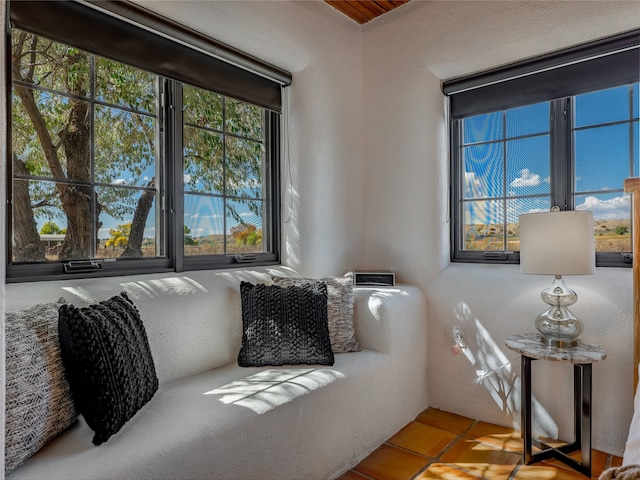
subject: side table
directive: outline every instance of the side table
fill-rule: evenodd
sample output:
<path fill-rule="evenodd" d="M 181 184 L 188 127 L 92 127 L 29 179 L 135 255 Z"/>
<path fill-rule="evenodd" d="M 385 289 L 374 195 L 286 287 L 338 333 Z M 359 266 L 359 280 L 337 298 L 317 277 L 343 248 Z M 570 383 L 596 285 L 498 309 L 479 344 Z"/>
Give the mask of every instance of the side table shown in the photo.
<path fill-rule="evenodd" d="M 606 352 L 602 347 L 579 341 L 575 347 L 565 348 L 549 346 L 541 342 L 541 334 L 533 333 L 511 335 L 506 339 L 505 346 L 521 355 L 522 404 L 521 413 L 522 432 L 524 443 L 524 463 L 530 464 L 549 458 L 555 458 L 587 476 L 591 477 L 591 426 L 592 364 L 606 358 Z M 532 436 L 532 407 L 531 362 L 538 359 L 552 361 L 567 362 L 574 365 L 574 413 L 575 431 L 574 442 L 560 447 L 551 447 Z M 581 462 L 576 461 L 566 454 L 580 450 Z M 535 445 L 541 452 L 534 454 L 531 448 Z"/>

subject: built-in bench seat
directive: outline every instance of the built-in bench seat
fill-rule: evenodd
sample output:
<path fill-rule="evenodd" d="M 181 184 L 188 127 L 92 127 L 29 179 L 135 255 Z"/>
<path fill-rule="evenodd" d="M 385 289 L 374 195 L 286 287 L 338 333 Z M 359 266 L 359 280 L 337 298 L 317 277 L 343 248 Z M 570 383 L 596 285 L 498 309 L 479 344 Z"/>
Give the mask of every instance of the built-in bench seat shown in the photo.
<path fill-rule="evenodd" d="M 336 354 L 334 366 L 238 367 L 236 360 L 241 343 L 242 327 L 239 286 L 241 280 L 256 282 L 267 280 L 269 273 L 292 275 L 291 270 L 266 268 L 247 271 L 205 272 L 24 284 L 7 286 L 7 311 L 25 308 L 37 301 L 52 301 L 61 296 L 77 306 L 105 299 L 125 290 L 138 307 L 147 332 L 160 384 L 155 396 L 116 434 L 99 447 L 92 444 L 93 433 L 81 419 L 10 474 L 7 479 L 179 478 L 234 479 L 333 479 L 357 463 L 426 407 L 426 304 L 419 288 L 406 286 L 354 289 L 355 330 L 362 352 Z"/>

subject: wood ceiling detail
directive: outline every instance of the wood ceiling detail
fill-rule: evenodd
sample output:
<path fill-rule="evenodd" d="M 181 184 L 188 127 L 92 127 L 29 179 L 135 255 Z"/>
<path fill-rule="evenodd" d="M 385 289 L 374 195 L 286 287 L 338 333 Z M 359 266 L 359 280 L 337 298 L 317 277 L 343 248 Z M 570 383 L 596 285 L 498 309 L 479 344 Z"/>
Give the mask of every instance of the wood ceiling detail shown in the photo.
<path fill-rule="evenodd" d="M 363 24 L 400 6 L 411 0 L 326 0 L 324 1 L 358 23 Z"/>

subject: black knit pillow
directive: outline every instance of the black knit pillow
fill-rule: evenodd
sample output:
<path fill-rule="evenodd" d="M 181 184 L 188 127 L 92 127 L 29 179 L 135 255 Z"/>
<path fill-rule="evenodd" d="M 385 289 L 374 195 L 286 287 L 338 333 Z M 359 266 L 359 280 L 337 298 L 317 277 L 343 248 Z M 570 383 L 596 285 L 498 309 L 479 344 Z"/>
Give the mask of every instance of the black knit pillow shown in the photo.
<path fill-rule="evenodd" d="M 242 282 L 240 287 L 241 295 L 243 328 L 242 345 L 238 358 L 238 364 L 243 367 L 252 366 L 268 366 L 310 364 L 333 365 L 334 359 L 329 336 L 327 314 L 327 285 L 322 283 L 308 284 L 286 287 Z"/>
<path fill-rule="evenodd" d="M 98 304 L 80 308 L 69 305 L 62 305 L 59 310 L 59 335 L 62 357 L 74 400 L 90 428 L 95 432 L 93 443 L 99 445 L 109 439 L 149 401 L 158 389 L 158 380 L 146 333 L 138 311 L 126 294 L 122 293 Z"/>

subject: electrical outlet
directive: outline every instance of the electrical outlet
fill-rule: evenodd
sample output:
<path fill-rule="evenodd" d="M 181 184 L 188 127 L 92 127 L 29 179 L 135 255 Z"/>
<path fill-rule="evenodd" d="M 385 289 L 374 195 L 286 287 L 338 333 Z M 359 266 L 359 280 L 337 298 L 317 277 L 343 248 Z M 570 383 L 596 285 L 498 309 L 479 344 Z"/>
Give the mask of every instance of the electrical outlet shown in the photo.
<path fill-rule="evenodd" d="M 466 348 L 466 336 L 464 330 L 459 326 L 454 326 L 449 329 L 448 335 L 448 339 L 449 345 L 454 346 L 458 346 L 461 348 Z"/>

